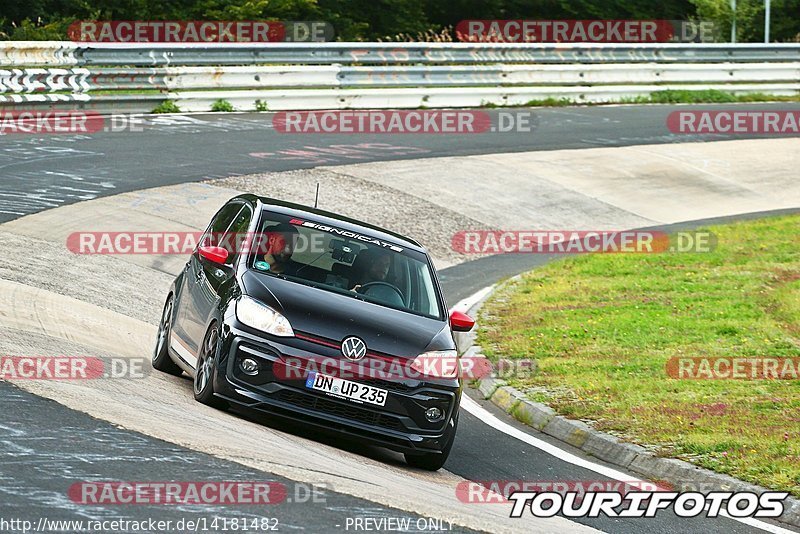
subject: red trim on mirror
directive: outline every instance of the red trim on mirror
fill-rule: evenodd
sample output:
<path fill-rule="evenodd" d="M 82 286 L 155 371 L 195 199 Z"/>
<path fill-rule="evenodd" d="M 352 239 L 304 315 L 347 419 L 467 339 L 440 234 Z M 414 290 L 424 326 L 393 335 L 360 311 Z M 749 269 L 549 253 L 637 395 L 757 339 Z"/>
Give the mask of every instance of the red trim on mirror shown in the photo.
<path fill-rule="evenodd" d="M 453 331 L 458 332 L 466 332 L 471 330 L 475 326 L 475 321 L 471 317 L 466 314 L 459 311 L 453 311 L 450 315 L 450 324 Z"/>

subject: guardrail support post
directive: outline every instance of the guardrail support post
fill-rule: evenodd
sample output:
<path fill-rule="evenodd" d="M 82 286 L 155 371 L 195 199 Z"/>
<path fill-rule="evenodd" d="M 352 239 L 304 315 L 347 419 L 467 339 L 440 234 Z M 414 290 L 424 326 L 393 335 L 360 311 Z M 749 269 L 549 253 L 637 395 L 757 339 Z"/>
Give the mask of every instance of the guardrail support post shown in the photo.
<path fill-rule="evenodd" d="M 771 0 L 765 0 L 765 33 L 764 42 L 769 44 L 770 40 L 770 29 L 771 7 Z"/>

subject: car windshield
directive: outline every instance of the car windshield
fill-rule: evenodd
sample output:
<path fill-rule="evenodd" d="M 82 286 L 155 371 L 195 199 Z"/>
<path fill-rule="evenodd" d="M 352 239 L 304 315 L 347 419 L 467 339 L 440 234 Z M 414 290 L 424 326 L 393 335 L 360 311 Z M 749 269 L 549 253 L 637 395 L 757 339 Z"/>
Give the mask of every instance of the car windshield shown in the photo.
<path fill-rule="evenodd" d="M 426 255 L 394 243 L 381 240 L 364 233 L 348 231 L 340 228 L 267 211 L 263 211 L 257 227 L 256 242 L 248 261 L 248 267 L 257 272 L 282 278 L 392 308 L 441 320 L 443 316 L 443 307 L 435 285 L 431 267 Z"/>

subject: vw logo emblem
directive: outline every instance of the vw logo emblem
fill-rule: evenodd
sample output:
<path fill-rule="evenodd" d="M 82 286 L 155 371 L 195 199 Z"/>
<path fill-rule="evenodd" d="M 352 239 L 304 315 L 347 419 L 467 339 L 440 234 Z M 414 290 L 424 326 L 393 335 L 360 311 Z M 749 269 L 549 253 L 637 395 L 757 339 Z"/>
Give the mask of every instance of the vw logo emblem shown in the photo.
<path fill-rule="evenodd" d="M 348 360 L 355 361 L 361 360 L 366 354 L 366 346 L 364 341 L 357 337 L 351 336 L 343 340 L 341 347 L 341 352 Z"/>

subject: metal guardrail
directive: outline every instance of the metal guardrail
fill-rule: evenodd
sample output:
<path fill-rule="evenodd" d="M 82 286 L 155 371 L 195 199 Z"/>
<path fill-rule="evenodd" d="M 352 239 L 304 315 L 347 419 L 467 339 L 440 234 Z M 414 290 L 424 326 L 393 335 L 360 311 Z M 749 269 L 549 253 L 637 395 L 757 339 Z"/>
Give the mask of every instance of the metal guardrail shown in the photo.
<path fill-rule="evenodd" d="M 667 64 L 547 65 L 525 66 L 517 65 L 467 66 L 407 66 L 385 67 L 316 66 L 312 68 L 296 66 L 172 67 L 165 68 L 49 69 L 40 68 L 0 70 L 0 93 L 14 93 L 115 91 L 155 89 L 167 91 L 213 89 L 338 88 L 354 89 L 363 88 L 416 86 L 435 87 L 517 86 L 524 85 L 564 85 L 694 83 L 730 83 L 789 82 L 800 80 L 800 62 L 774 64 L 754 63 L 732 64 L 693 64 L 685 65 Z"/>
<path fill-rule="evenodd" d="M 800 44 L 665 44 L 527 43 L 472 44 L 468 43 L 224 43 L 210 44 L 184 43 L 105 43 L 83 44 L 67 42 L 0 42 L 0 65 L 5 67 L 22 66 L 158 66 L 181 65 L 309 64 L 428 64 L 537 63 L 634 63 L 653 62 L 664 63 L 796 61 L 800 58 Z"/>
<path fill-rule="evenodd" d="M 241 109 L 252 109 L 256 99 L 266 101 L 270 109 L 368 107 L 441 105 L 522 104 L 530 100 L 565 97 L 587 102 L 645 96 L 658 89 L 716 88 L 738 92 L 771 92 L 775 94 L 797 94 L 800 89 L 800 44 L 583 44 L 359 43 L 274 43 L 174 44 L 143 43 L 125 44 L 82 44 L 67 42 L 0 42 L 0 105 L 49 105 L 87 107 L 110 112 L 124 105 L 128 110 L 147 111 L 163 100 L 176 100 L 184 110 L 207 110 L 211 102 L 222 97 Z M 161 94 L 130 95 L 127 91 L 158 90 Z"/>

